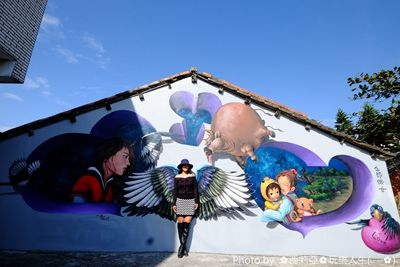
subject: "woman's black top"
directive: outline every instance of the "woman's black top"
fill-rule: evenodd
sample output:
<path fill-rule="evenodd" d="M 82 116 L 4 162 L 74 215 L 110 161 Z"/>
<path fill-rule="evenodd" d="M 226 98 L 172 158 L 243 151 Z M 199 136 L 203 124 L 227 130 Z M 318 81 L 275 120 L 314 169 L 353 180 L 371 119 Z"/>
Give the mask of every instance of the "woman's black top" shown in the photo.
<path fill-rule="evenodd" d="M 176 199 L 178 198 L 185 199 L 195 199 L 195 203 L 198 203 L 198 193 L 197 182 L 196 178 L 194 174 L 188 174 L 190 175 L 183 179 L 181 174 L 178 174 L 174 179 L 174 204 L 176 203 Z"/>

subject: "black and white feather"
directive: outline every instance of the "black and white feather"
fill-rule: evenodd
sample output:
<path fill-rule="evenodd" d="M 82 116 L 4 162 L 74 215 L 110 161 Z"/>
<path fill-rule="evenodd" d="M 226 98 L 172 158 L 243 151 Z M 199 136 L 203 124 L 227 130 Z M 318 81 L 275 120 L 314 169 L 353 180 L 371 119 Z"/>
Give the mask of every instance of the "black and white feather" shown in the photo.
<path fill-rule="evenodd" d="M 235 172 L 228 173 L 219 168 L 212 166 L 205 166 L 198 170 L 196 177 L 198 182 L 199 200 L 199 207 L 197 211 L 197 216 L 201 219 L 206 220 L 220 216 L 227 216 L 233 218 L 242 218 L 242 214 L 255 215 L 247 209 L 250 206 L 251 194 L 244 174 L 239 174 Z M 155 213 L 164 218 L 172 220 L 176 219 L 174 212 L 172 210 L 173 201 L 174 179 L 179 170 L 174 167 L 166 167 L 156 168 L 147 172 L 137 173 L 133 173 L 126 178 L 123 186 L 122 209 L 122 213 L 129 216 L 134 215 L 145 215 L 151 213 Z"/>
<path fill-rule="evenodd" d="M 173 196 L 174 178 L 177 173 L 177 169 L 173 167 L 160 167 L 146 172 L 138 173 L 133 173 L 127 177 L 122 186 L 123 187 L 122 198 L 123 214 L 128 215 L 140 215 L 142 216 L 150 213 L 154 213 L 158 214 L 162 217 L 170 219 L 174 219 L 174 215 L 172 211 L 171 204 L 173 201 Z"/>
<path fill-rule="evenodd" d="M 157 132 L 152 132 L 142 136 L 135 145 L 135 151 L 138 151 L 139 154 L 136 155 L 140 157 L 137 162 L 140 162 L 140 167 L 138 171 L 146 171 L 155 168 L 158 160 L 163 149 L 162 140 L 162 135 Z"/>
<path fill-rule="evenodd" d="M 18 191 L 17 186 L 26 183 L 37 173 L 40 168 L 41 164 L 39 160 L 34 161 L 29 164 L 27 163 L 26 159 L 22 158 L 20 159 L 14 160 L 10 167 L 9 168 L 9 177 L 10 183 L 14 188 L 14 190 Z"/>
<path fill-rule="evenodd" d="M 27 180 L 29 179 L 28 166 L 26 159 L 22 158 L 20 159 L 14 160 L 10 167 L 9 168 L 9 177 L 10 181 L 12 184 L 16 184 L 20 182 L 20 181 Z"/>

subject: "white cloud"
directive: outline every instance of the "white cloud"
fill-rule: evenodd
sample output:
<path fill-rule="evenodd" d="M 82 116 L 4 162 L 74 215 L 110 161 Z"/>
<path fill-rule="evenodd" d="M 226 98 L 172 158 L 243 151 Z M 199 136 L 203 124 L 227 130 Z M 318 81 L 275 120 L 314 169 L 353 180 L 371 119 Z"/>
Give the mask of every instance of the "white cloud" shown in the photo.
<path fill-rule="evenodd" d="M 51 102 L 63 107 L 69 108 L 73 105 L 61 99 L 56 96 L 49 90 L 47 89 L 50 87 L 49 83 L 47 79 L 41 76 L 38 76 L 34 78 L 33 79 L 28 77 L 25 80 L 25 87 L 29 88 L 30 89 L 37 89 L 44 98 Z"/>
<path fill-rule="evenodd" d="M 36 81 L 42 86 L 40 87 L 48 88 L 49 86 L 49 84 L 46 78 L 39 76 L 37 78 L 36 76 Z"/>
<path fill-rule="evenodd" d="M 96 57 L 95 61 L 94 59 L 95 65 L 96 63 L 98 67 L 102 69 L 106 69 L 107 65 L 109 61 L 109 58 L 103 57 Z"/>
<path fill-rule="evenodd" d="M 45 96 L 50 96 L 53 94 L 51 92 L 47 90 L 43 90 L 42 92 L 41 90 L 41 94 Z"/>
<path fill-rule="evenodd" d="M 35 89 L 40 87 L 40 86 L 37 82 L 32 79 L 27 77 L 24 82 L 24 87 L 31 89 Z"/>
<path fill-rule="evenodd" d="M 44 14 L 41 25 L 42 28 L 43 26 L 43 29 L 47 30 L 50 28 L 57 28 L 61 27 L 61 20 L 57 17 L 48 14 Z"/>
<path fill-rule="evenodd" d="M 103 47 L 102 43 L 93 36 L 87 33 L 86 32 L 82 38 L 82 40 L 86 47 L 90 48 L 91 49 L 100 54 L 104 53 L 105 51 L 104 47 Z"/>
<path fill-rule="evenodd" d="M 23 102 L 24 100 L 20 97 L 17 95 L 11 93 L 5 92 L 3 94 L 2 92 L 2 97 L 8 99 L 13 100 L 19 102 Z"/>
<path fill-rule="evenodd" d="M 85 46 L 94 52 L 94 55 L 84 57 L 89 61 L 93 62 L 100 68 L 105 69 L 110 60 L 107 56 L 105 56 L 106 51 L 102 43 L 94 36 L 88 33 L 85 33 L 82 38 L 82 41 Z"/>
<path fill-rule="evenodd" d="M 101 41 L 92 34 L 86 32 L 81 35 L 81 45 L 87 49 L 86 52 L 77 53 L 68 48 L 70 46 L 65 41 L 63 46 L 59 45 L 53 50 L 57 54 L 61 56 L 67 63 L 72 64 L 76 64 L 85 61 L 92 63 L 96 65 L 102 69 L 106 69 L 106 67 L 111 60 L 105 55 L 106 51 Z M 63 25 L 61 19 L 55 16 L 45 14 L 42 20 L 41 27 L 44 33 L 41 40 L 45 40 L 49 43 L 53 43 L 60 39 L 68 40 L 67 39 L 62 29 Z M 36 88 L 38 87 L 35 83 L 27 84 L 32 88 Z M 78 49 L 73 49 L 76 51 Z"/>
<path fill-rule="evenodd" d="M 56 48 L 55 51 L 62 56 L 63 56 L 67 63 L 76 64 L 79 60 L 80 55 L 75 53 L 68 49 L 62 48 Z"/>
<path fill-rule="evenodd" d="M 45 77 L 39 76 L 33 78 L 27 77 L 26 76 L 25 83 L 22 85 L 26 88 L 30 89 L 34 89 L 33 92 L 37 92 L 43 97 L 41 98 L 40 98 L 65 108 L 71 108 L 72 104 L 60 98 L 55 95 L 49 90 L 50 86 L 48 81 Z M 21 102 L 24 101 L 22 98 L 16 95 L 9 93 L 2 93 L 0 97 L 6 98 Z"/>
<path fill-rule="evenodd" d="M 33 78 L 34 79 L 28 77 L 26 78 L 24 83 L 24 87 L 31 89 L 44 88 L 48 88 L 49 86 L 49 84 L 46 78 L 40 76 Z"/>
<path fill-rule="evenodd" d="M 59 106 L 66 108 L 72 108 L 73 105 L 67 101 L 61 99 L 52 95 L 50 95 L 46 98 L 51 102 L 54 103 Z"/>
<path fill-rule="evenodd" d="M 80 86 L 80 89 L 75 91 L 76 92 L 71 92 L 71 94 L 70 95 L 75 97 L 78 96 L 85 96 L 85 97 L 94 93 L 96 93 L 102 90 L 103 89 L 99 86 L 98 86 L 82 85 L 84 86 Z"/>
<path fill-rule="evenodd" d="M 51 15 L 45 14 L 43 17 L 41 24 L 42 34 L 40 39 L 38 40 L 50 42 L 59 39 L 65 39 L 65 35 L 62 29 L 63 27 L 61 20 L 57 17 Z"/>

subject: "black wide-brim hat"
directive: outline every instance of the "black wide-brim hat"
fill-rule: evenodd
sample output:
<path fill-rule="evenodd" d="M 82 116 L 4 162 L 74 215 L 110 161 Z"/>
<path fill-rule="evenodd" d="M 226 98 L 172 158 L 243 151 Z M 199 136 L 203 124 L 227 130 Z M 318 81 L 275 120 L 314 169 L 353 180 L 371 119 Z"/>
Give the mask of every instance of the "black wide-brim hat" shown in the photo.
<path fill-rule="evenodd" d="M 187 159 L 182 159 L 181 162 L 177 167 L 179 169 L 181 169 L 184 165 L 188 165 L 191 170 L 193 167 L 193 165 L 189 163 L 189 160 Z"/>

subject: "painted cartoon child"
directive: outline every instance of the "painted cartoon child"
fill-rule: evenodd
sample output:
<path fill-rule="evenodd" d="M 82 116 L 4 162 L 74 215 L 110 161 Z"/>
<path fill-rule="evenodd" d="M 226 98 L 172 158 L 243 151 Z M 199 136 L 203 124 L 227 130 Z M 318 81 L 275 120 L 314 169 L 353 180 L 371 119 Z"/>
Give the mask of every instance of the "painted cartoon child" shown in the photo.
<path fill-rule="evenodd" d="M 265 209 L 261 217 L 261 222 L 268 222 L 275 221 L 282 222 L 288 224 L 294 221 L 300 221 L 302 218 L 297 218 L 293 219 L 292 212 L 296 204 L 297 195 L 296 195 L 295 191 L 297 184 L 298 179 L 297 172 L 294 168 L 289 170 L 285 170 L 279 173 L 276 177 L 276 179 L 281 189 L 281 192 L 283 195 L 281 204 L 277 210 Z"/>
<path fill-rule="evenodd" d="M 281 191 L 281 189 L 279 185 L 275 180 L 268 177 L 265 177 L 263 181 L 261 182 L 260 189 L 262 197 L 265 199 L 265 209 L 278 210 L 283 201 Z"/>

